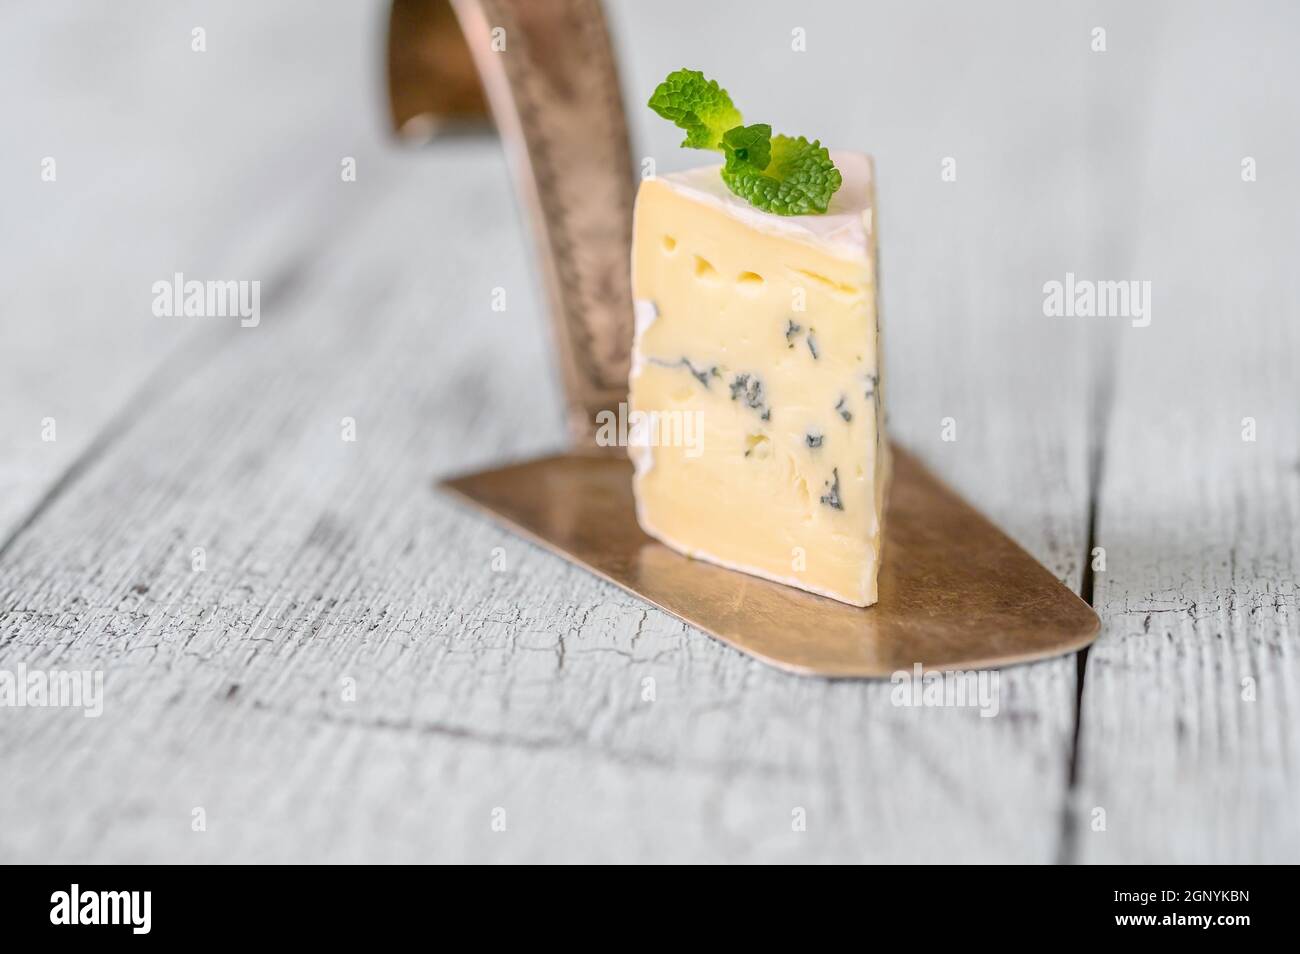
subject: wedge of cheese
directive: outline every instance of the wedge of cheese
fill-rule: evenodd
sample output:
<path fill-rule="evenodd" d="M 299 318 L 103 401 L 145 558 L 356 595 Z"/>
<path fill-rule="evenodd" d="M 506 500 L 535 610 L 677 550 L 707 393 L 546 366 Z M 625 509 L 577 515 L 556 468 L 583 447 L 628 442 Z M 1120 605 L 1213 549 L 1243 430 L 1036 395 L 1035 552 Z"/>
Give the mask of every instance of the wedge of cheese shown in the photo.
<path fill-rule="evenodd" d="M 872 163 L 866 154 L 832 152 L 844 180 L 825 215 L 785 217 L 763 212 L 728 191 L 715 166 L 645 180 L 637 196 L 632 267 L 637 326 L 630 382 L 630 453 L 636 469 L 634 489 L 639 523 L 646 532 L 681 553 L 859 606 L 876 603 L 889 458 L 883 423 Z"/>

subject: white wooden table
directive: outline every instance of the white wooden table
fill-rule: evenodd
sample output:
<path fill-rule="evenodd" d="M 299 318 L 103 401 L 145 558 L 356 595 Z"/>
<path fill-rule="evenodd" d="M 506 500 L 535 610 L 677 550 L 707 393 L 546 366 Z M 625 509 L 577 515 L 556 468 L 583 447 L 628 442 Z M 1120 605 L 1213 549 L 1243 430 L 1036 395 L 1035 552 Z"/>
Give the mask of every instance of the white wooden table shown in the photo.
<path fill-rule="evenodd" d="M 106 675 L 103 717 L 55 708 L 0 708 L 0 861 L 1300 861 L 1300 270 L 1300 67 L 1295 4 L 957 4 L 746 4 L 747 16 L 696 3 L 611 4 L 637 154 L 671 169 L 689 162 L 672 129 L 639 106 L 660 76 L 685 64 L 719 77 L 754 120 L 876 153 L 881 185 L 885 328 L 893 432 L 1099 610 L 1104 631 L 1090 653 L 1004 671 L 1000 713 L 893 707 L 887 682 L 822 682 L 769 670 L 432 493 L 432 478 L 559 447 L 560 402 L 535 275 L 496 141 L 469 139 L 405 151 L 385 137 L 381 93 L 383 5 L 288 3 L 21 4 L 0 11 L 0 116 L 0 667 L 99 669 Z M 262 321 L 153 317 L 151 284 L 175 274 L 262 282 Z M 1153 282 L 1152 320 L 1044 317 L 1042 285 L 1065 277 Z M 341 181 L 343 158 L 356 159 L 357 181 Z M 957 441 L 940 439 L 944 417 L 956 419 Z"/>

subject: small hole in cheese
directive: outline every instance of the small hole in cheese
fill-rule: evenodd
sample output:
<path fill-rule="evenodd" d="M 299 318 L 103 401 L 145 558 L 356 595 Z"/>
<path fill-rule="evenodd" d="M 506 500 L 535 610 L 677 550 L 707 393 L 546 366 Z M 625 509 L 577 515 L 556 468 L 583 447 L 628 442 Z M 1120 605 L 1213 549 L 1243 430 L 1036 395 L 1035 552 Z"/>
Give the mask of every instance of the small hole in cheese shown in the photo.
<path fill-rule="evenodd" d="M 673 236 L 665 235 L 662 239 L 662 247 L 666 253 L 671 253 L 675 251 L 677 245 L 677 241 Z"/>
<path fill-rule="evenodd" d="M 760 289 L 764 285 L 765 281 L 762 275 L 751 271 L 745 271 L 740 274 L 737 280 L 737 284 L 741 289 L 756 290 Z"/>
<path fill-rule="evenodd" d="M 744 456 L 764 459 L 769 456 L 771 448 L 770 438 L 761 433 L 751 433 L 746 436 Z"/>
<path fill-rule="evenodd" d="M 694 270 L 697 278 L 709 280 L 716 279 L 717 275 L 717 271 L 711 263 L 697 254 L 694 258 Z"/>
<path fill-rule="evenodd" d="M 797 502 L 798 508 L 803 511 L 803 522 L 806 523 L 810 522 L 812 517 L 811 500 L 811 495 L 806 480 L 801 476 L 797 476 L 794 482 L 794 491 Z"/>
<path fill-rule="evenodd" d="M 866 292 L 862 287 L 852 284 L 841 282 L 822 274 L 807 270 L 792 267 L 788 269 L 798 278 L 805 279 L 835 295 L 847 298 L 855 298 Z"/>

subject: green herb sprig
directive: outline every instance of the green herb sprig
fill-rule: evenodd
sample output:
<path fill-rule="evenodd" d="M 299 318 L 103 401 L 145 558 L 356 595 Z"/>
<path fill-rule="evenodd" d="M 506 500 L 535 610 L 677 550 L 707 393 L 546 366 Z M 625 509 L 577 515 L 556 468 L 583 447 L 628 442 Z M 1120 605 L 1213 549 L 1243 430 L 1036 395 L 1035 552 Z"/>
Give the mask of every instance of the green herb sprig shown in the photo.
<path fill-rule="evenodd" d="M 842 185 L 842 176 L 819 141 L 773 134 L 770 124 L 743 125 L 743 117 L 724 88 L 698 71 L 680 69 L 670 74 L 653 92 L 647 106 L 687 132 L 682 147 L 710 150 L 724 154 L 721 177 L 731 191 L 760 209 L 780 215 L 825 214 L 832 196 Z"/>

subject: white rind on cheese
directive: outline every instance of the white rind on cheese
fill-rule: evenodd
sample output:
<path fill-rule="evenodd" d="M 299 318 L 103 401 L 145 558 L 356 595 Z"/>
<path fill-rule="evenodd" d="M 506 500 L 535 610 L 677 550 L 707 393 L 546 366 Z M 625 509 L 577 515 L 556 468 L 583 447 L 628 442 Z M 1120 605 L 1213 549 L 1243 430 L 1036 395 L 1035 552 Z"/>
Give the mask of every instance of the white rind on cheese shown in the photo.
<path fill-rule="evenodd" d="M 864 154 L 846 151 L 831 151 L 830 155 L 842 177 L 842 185 L 833 195 L 824 215 L 781 216 L 763 211 L 730 191 L 719 174 L 720 163 L 663 175 L 658 179 L 680 193 L 712 206 L 758 232 L 780 235 L 807 242 L 829 253 L 857 260 L 864 259 L 872 246 L 874 177 L 870 158 Z"/>

